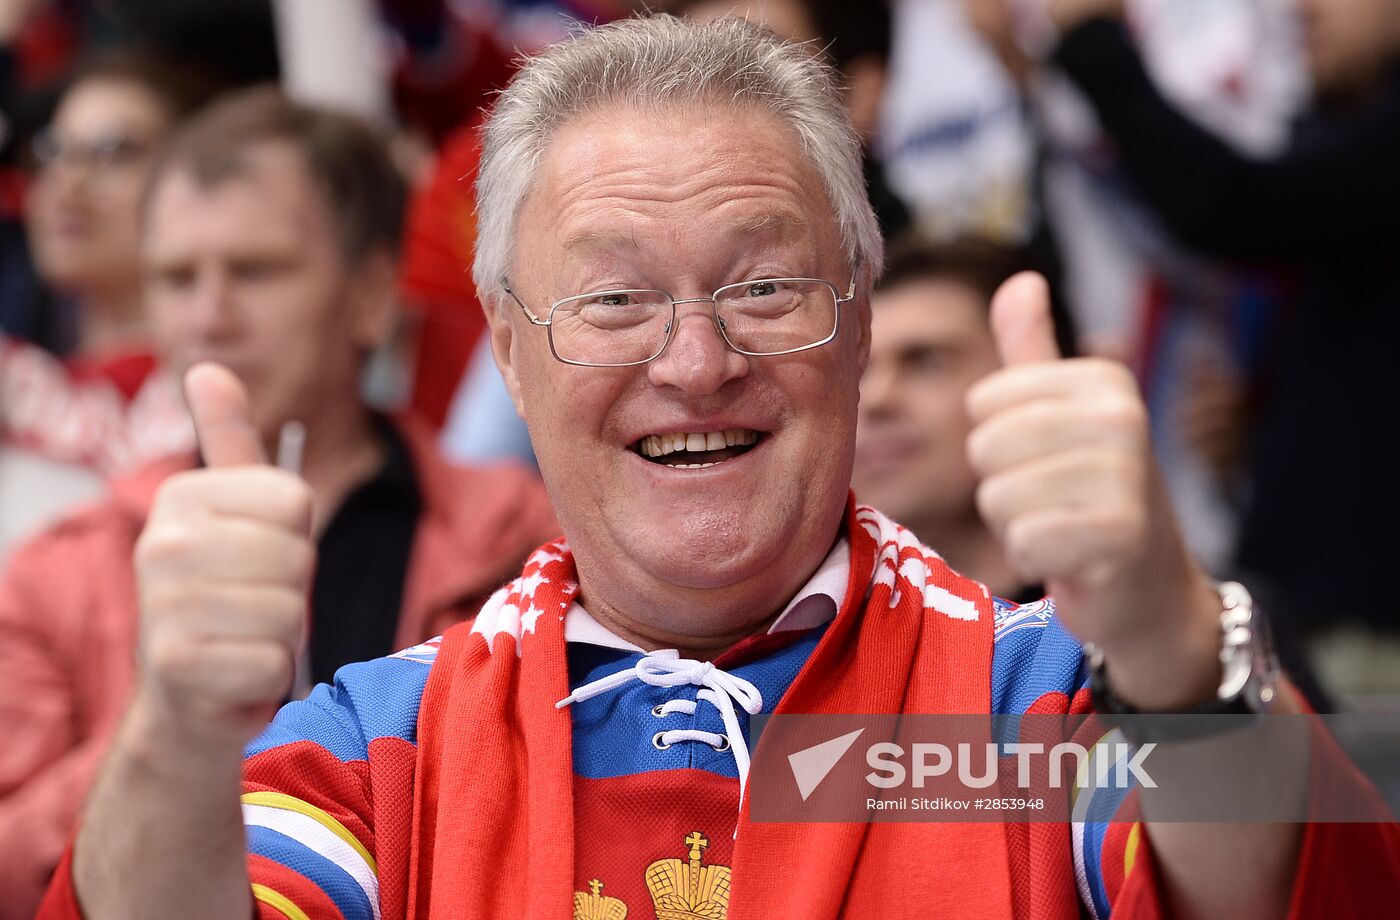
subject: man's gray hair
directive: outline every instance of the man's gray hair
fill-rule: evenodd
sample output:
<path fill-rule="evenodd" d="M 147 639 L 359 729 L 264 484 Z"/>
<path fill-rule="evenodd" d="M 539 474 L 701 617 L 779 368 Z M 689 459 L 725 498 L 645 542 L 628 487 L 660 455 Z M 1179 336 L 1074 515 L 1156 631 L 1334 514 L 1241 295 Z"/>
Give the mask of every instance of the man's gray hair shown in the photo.
<path fill-rule="evenodd" d="M 861 144 L 848 115 L 834 70 L 805 48 L 784 42 L 765 30 L 732 16 L 702 24 L 659 15 L 623 20 L 589 30 L 557 44 L 527 62 L 500 97 L 487 124 L 477 184 L 478 233 L 472 274 L 484 302 L 494 302 L 512 259 L 520 209 L 534 181 L 538 165 L 556 130 L 575 117 L 614 104 L 649 107 L 665 104 L 722 101 L 766 107 L 780 117 L 794 133 L 803 152 L 822 179 L 837 220 L 846 255 L 853 268 L 862 268 L 866 285 L 880 273 L 884 243 L 864 185 Z"/>

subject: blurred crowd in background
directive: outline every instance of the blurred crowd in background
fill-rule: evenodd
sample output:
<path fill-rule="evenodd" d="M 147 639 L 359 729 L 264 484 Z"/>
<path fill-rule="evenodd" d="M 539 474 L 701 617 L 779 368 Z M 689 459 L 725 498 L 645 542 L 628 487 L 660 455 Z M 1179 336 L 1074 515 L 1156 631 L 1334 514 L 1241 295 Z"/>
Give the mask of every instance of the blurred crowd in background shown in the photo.
<path fill-rule="evenodd" d="M 264 444 L 298 420 L 306 441 L 290 455 L 313 493 L 318 564 L 310 595 L 311 623 L 295 696 L 342 665 L 424 640 L 464 617 L 556 529 L 523 426 L 496 370 L 471 274 L 478 125 L 519 58 L 580 26 L 638 13 L 643 3 L 607 0 L 0 0 L 0 561 L 0 852 L 0 920 L 28 917 L 54 866 L 131 688 L 139 619 L 130 558 L 158 484 L 199 461 L 177 377 L 196 360 L 217 359 L 242 379 Z M 1275 622 L 1285 665 L 1319 709 L 1394 708 L 1400 700 L 1400 620 L 1383 600 L 1398 504 L 1385 432 L 1394 419 L 1388 370 L 1400 323 L 1400 221 L 1400 2 L 1344 0 L 648 0 L 646 10 L 696 17 L 744 14 L 827 59 L 844 80 L 851 117 L 865 141 L 867 185 L 890 246 L 886 275 L 873 285 L 871 357 L 863 386 L 853 489 L 1005 598 L 1034 599 L 980 519 L 967 452 L 966 390 L 999 365 L 987 307 L 999 283 L 1024 268 L 1047 275 L 1064 350 L 1127 362 L 1147 395 L 1157 450 L 1188 542 L 1212 573 L 1245 581 Z"/>
<path fill-rule="evenodd" d="M 1152 412 L 1158 452 L 1190 544 L 1212 571 L 1247 582 L 1275 619 L 1286 660 L 1319 707 L 1375 705 L 1400 693 L 1400 620 L 1381 599 L 1397 497 L 1384 434 L 1393 419 L 1388 370 L 1400 316 L 1400 277 L 1392 270 L 1400 224 L 1400 4 L 1370 0 L 650 0 L 647 9 L 692 17 L 744 13 L 829 59 L 845 79 L 852 118 L 866 140 L 868 186 L 892 248 L 892 274 L 875 293 L 876 352 L 862 414 L 856 490 L 1009 597 L 1030 592 L 981 544 L 962 442 L 961 392 L 996 363 L 984 325 L 990 291 L 1015 269 L 1036 268 L 1052 280 L 1062 344 L 1080 354 L 1119 358 L 1136 371 Z M 599 0 L 0 0 L 0 539 L 9 550 L 118 478 L 194 445 L 173 375 L 162 369 L 139 239 L 146 178 L 166 137 L 214 98 L 272 82 L 295 100 L 353 113 L 383 132 L 409 194 L 397 276 L 398 321 L 365 369 L 364 399 L 383 412 L 413 417 L 452 462 L 531 461 L 528 437 L 495 372 L 470 276 L 477 125 L 518 58 L 585 24 L 633 14 L 644 4 Z"/>

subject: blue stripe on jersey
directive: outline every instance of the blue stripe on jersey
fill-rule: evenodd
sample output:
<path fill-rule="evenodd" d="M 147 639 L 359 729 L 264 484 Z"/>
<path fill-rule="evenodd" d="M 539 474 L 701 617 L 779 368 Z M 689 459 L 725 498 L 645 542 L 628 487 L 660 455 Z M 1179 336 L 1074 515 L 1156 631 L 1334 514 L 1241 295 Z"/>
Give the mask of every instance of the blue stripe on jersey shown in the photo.
<path fill-rule="evenodd" d="M 246 827 L 249 852 L 272 860 L 299 874 L 319 887 L 335 904 L 345 920 L 373 920 L 373 906 L 358 883 L 338 865 L 290 837 L 269 828 L 254 825 Z"/>
<path fill-rule="evenodd" d="M 369 740 L 388 737 L 399 738 L 415 744 L 419 705 L 433 659 L 418 657 L 388 657 L 344 666 L 335 673 L 334 685 L 318 684 L 306 700 L 285 704 L 265 731 L 251 742 L 244 752 L 246 758 L 283 744 L 309 740 L 320 745 L 343 762 L 367 759 Z"/>
<path fill-rule="evenodd" d="M 1084 814 L 1085 820 L 1083 838 L 1083 862 L 1096 913 L 1100 920 L 1109 920 L 1111 908 L 1106 887 L 1103 865 L 1104 846 L 1110 822 L 1133 790 L 1133 782 L 1124 788 L 1114 785 L 1115 770 L 1110 770 L 1108 776 L 1110 783 L 1107 787 L 1099 789 L 1088 787 L 1080 790 L 1076 806 L 1087 804 Z M 1115 764 L 1128 759 L 1132 753 L 1125 749 L 1122 756 L 1115 759 Z M 1085 796 L 1089 797 L 1087 803 L 1082 802 Z"/>
<path fill-rule="evenodd" d="M 1087 881 L 1095 915 L 1100 920 L 1109 920 L 1111 913 L 1111 906 L 1108 898 L 1101 861 L 1108 825 L 1100 823 L 1084 825 L 1083 857 Z"/>
<path fill-rule="evenodd" d="M 683 742 L 661 751 L 652 742 L 658 732 L 676 729 L 694 729 L 721 734 L 725 731 L 718 708 L 706 701 L 698 702 L 694 716 L 677 713 L 658 718 L 652 709 L 672 699 L 696 700 L 698 686 L 656 687 L 636 679 L 617 690 L 571 705 L 573 762 L 575 775 L 598 779 L 662 770 L 694 768 L 737 779 L 738 772 L 732 751 L 716 751 L 705 743 Z M 771 713 L 826 630 L 823 626 L 765 657 L 725 670 L 756 685 L 763 698 L 762 712 Z M 634 666 L 642 654 L 572 642 L 568 648 L 571 688 Z M 749 715 L 735 706 L 741 729 L 748 735 Z"/>
<path fill-rule="evenodd" d="M 1019 607 L 998 609 L 992 661 L 992 713 L 1023 714 L 1045 693 L 1059 692 L 1072 696 L 1087 680 L 1081 644 L 1053 617 L 1053 604 L 1048 599 Z"/>

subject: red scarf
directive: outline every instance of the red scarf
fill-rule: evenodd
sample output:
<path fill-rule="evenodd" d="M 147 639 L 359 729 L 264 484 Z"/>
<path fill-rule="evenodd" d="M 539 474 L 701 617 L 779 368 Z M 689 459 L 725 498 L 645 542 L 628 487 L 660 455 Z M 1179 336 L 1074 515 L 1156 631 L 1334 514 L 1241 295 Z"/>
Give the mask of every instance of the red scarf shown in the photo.
<path fill-rule="evenodd" d="M 570 714 L 554 705 L 570 693 L 563 619 L 579 588 L 571 554 L 562 541 L 535 553 L 519 578 L 491 600 L 471 629 L 455 629 L 446 635 L 420 706 L 418 762 L 408 913 L 411 917 L 548 918 L 572 916 L 574 845 Z M 875 511 L 851 504 L 846 515 L 852 562 L 846 595 L 837 616 L 777 708 L 777 713 L 989 713 L 993 612 L 983 587 L 953 572 L 909 533 Z M 1004 829 L 996 824 L 753 824 L 746 806 L 739 819 L 728 920 L 876 916 L 885 907 L 919 905 L 924 915 L 992 920 L 1013 915 Z"/>

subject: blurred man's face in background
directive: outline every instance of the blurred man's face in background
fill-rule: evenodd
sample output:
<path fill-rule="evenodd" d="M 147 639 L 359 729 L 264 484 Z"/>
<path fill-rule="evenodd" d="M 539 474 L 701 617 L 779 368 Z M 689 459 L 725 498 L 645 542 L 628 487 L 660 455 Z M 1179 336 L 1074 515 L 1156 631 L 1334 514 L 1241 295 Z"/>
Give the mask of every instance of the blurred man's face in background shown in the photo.
<path fill-rule="evenodd" d="M 29 236 L 36 264 L 42 277 L 57 288 L 75 293 L 112 288 L 134 288 L 139 282 L 138 234 L 140 201 L 153 149 L 171 124 L 167 110 L 157 98 L 136 82 L 94 79 L 78 83 L 64 95 L 50 126 L 35 145 L 41 165 L 30 191 L 26 210 Z"/>
<path fill-rule="evenodd" d="M 1322 93 L 1343 93 L 1365 88 L 1400 51 L 1400 4 L 1392 0 L 1298 0 L 1303 22 L 1309 67 L 1315 87 Z"/>
<path fill-rule="evenodd" d="M 936 521 L 958 521 L 975 514 L 974 495 L 977 481 L 966 460 L 966 440 L 971 428 L 964 405 L 965 392 L 978 380 L 1000 365 L 989 324 L 987 300 L 971 286 L 952 279 L 927 278 L 898 283 L 875 294 L 872 304 L 872 336 L 869 362 L 862 384 L 853 487 L 857 498 L 920 532 Z"/>
<path fill-rule="evenodd" d="M 300 154 L 289 142 L 269 141 L 244 151 L 240 170 L 204 185 L 177 166 L 160 178 L 147 209 L 143 252 L 147 309 L 161 356 L 178 375 L 199 361 L 213 360 L 230 368 L 248 388 L 258 429 L 268 441 L 287 419 L 310 420 L 317 414 L 359 399 L 359 373 L 366 354 L 377 345 L 386 325 L 368 298 L 384 296 L 384 288 L 366 277 L 370 265 L 348 267 L 332 213 Z"/>

